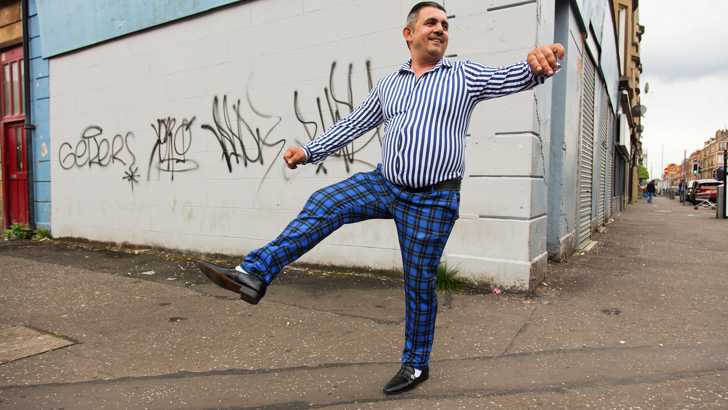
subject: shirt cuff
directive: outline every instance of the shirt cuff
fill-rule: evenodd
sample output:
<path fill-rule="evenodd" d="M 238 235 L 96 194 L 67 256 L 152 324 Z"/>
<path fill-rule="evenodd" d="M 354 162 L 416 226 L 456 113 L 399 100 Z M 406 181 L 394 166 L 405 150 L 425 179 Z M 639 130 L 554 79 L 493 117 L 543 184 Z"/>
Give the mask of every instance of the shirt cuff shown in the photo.
<path fill-rule="evenodd" d="M 312 155 L 308 147 L 306 146 L 304 146 L 302 147 L 305 153 L 306 157 L 304 161 L 304 164 L 308 164 Z"/>

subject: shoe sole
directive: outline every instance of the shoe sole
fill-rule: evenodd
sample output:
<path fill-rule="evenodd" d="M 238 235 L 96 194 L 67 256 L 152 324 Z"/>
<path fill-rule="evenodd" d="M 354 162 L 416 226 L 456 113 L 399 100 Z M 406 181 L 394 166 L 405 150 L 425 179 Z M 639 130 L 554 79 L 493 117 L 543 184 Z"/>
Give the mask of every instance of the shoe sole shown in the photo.
<path fill-rule="evenodd" d="M 221 274 L 210 267 L 203 263 L 197 262 L 197 266 L 203 274 L 215 284 L 227 290 L 240 294 L 241 299 L 251 304 L 256 305 L 265 294 L 265 289 L 259 292 L 233 281 L 223 274 Z"/>

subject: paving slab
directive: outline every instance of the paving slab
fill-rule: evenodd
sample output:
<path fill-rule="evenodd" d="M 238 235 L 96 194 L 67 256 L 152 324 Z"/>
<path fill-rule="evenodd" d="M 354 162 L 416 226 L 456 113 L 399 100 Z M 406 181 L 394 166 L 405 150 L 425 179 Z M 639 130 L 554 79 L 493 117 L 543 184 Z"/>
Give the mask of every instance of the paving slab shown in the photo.
<path fill-rule="evenodd" d="M 0 328 L 0 365 L 10 362 L 58 349 L 74 344 L 73 341 L 25 327 L 19 326 Z"/>

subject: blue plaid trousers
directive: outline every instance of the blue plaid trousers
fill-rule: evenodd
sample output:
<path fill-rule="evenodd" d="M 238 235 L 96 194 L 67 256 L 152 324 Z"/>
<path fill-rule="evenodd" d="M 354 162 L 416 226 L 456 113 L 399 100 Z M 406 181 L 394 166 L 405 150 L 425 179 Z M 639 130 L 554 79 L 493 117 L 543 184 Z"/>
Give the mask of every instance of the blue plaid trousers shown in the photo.
<path fill-rule="evenodd" d="M 407 192 L 383 178 L 380 165 L 375 171 L 356 174 L 347 179 L 313 193 L 298 216 L 291 222 L 277 238 L 265 246 L 249 253 L 241 265 L 247 271 L 258 275 L 269 285 L 283 268 L 300 257 L 342 225 L 370 219 L 394 219 L 397 229 L 404 269 L 405 315 L 405 341 L 401 362 L 422 369 L 427 368 L 433 342 L 437 309 L 436 274 L 444 248 L 458 215 L 460 193 L 455 191 L 436 191 L 420 193 Z"/>

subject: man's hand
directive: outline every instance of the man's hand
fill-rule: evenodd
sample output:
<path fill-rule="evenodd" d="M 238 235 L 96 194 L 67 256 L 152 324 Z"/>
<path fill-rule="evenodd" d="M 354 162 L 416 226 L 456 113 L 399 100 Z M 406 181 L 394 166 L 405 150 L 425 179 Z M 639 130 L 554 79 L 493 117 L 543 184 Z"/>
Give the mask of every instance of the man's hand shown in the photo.
<path fill-rule="evenodd" d="M 296 169 L 298 164 L 303 164 L 306 160 L 306 154 L 303 148 L 299 147 L 289 147 L 285 152 L 283 156 L 284 161 L 285 161 L 288 168 L 292 169 Z"/>
<path fill-rule="evenodd" d="M 553 76 L 559 66 L 558 61 L 564 58 L 565 52 L 564 48 L 560 43 L 538 47 L 534 49 L 528 54 L 527 61 L 534 75 L 538 75 Z"/>

